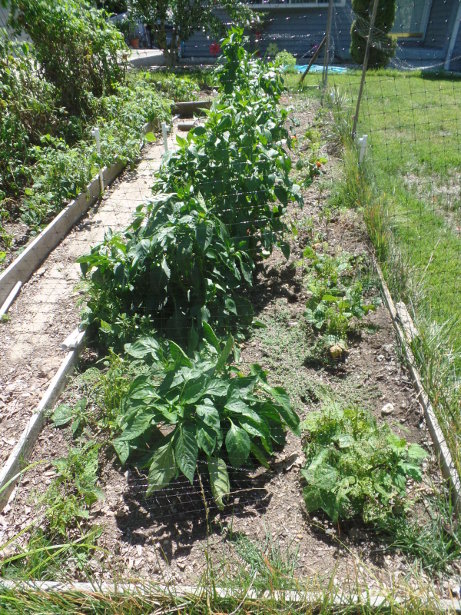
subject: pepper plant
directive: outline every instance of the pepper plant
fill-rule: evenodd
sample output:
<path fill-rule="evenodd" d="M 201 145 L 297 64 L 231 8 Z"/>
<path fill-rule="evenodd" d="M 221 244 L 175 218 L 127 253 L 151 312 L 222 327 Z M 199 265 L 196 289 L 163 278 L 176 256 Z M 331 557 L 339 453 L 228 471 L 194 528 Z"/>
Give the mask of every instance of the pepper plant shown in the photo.
<path fill-rule="evenodd" d="M 284 444 L 287 428 L 299 434 L 299 418 L 290 405 L 288 396 L 283 388 L 268 386 L 265 374 L 258 365 L 252 365 L 248 375 L 227 364 L 235 343 L 231 336 L 222 344 L 209 326 L 204 325 L 205 340 L 199 351 L 188 357 L 176 343 L 160 341 L 153 337 L 144 337 L 126 347 L 126 353 L 136 360 L 151 361 L 151 371 L 134 379 L 123 401 L 120 416 L 120 434 L 112 443 L 122 463 L 126 463 L 130 458 L 138 461 L 142 467 L 148 468 L 148 494 L 161 489 L 181 473 L 193 484 L 199 460 L 206 460 L 213 497 L 220 508 L 224 505 L 223 498 L 229 494 L 230 486 L 227 465 L 240 468 L 249 462 L 250 456 L 265 467 L 275 447 Z"/>

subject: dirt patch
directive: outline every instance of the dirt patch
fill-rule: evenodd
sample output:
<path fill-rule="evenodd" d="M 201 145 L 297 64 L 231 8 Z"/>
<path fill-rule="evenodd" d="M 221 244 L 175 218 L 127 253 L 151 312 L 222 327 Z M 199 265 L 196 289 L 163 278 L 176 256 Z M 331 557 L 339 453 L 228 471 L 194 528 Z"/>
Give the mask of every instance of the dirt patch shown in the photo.
<path fill-rule="evenodd" d="M 211 562 L 221 584 L 244 565 L 235 550 L 235 536 L 244 536 L 260 544 L 274 543 L 293 564 L 298 579 L 334 577 L 343 589 L 356 589 L 357 578 L 368 589 L 393 586 L 408 576 L 408 565 L 403 556 L 388 550 L 386 543 L 360 524 L 351 523 L 336 527 L 322 515 L 310 516 L 305 513 L 299 471 L 304 461 L 301 441 L 289 433 L 285 448 L 276 455 L 270 469 L 230 469 L 232 489 L 228 504 L 222 512 L 217 509 L 212 499 L 204 470 L 191 486 L 186 479 L 179 479 L 149 499 L 145 495 L 147 477 L 133 470 L 122 470 L 114 458 L 102 460 L 101 486 L 106 494 L 105 500 L 93 506 L 91 522 L 103 528 L 98 544 L 102 550 L 89 564 L 96 578 L 141 577 L 160 582 L 195 583 L 207 572 Z M 385 420 L 408 440 L 422 444 L 432 453 L 426 464 L 426 483 L 410 486 L 410 496 L 431 488 L 429 484 L 439 481 L 437 467 L 425 426 L 409 380 L 398 359 L 390 316 L 382 305 L 366 318 L 367 327 L 351 344 L 348 357 L 339 368 L 313 367 L 304 361 L 311 345 L 301 318 L 306 299 L 301 272 L 296 264 L 306 244 L 321 236 L 332 251 L 341 248 L 355 254 L 368 252 L 369 248 L 363 224 L 354 213 L 346 212 L 327 218 L 322 213 L 338 161 L 330 157 L 323 179 L 305 191 L 305 209 L 292 207 L 288 215 L 298 226 L 298 235 L 291 239 L 292 253 L 288 264 L 279 252 L 275 252 L 259 269 L 257 283 L 251 294 L 258 318 L 266 327 L 255 330 L 241 346 L 241 359 L 244 366 L 256 362 L 268 370 L 270 382 L 286 386 L 295 408 L 302 417 L 321 405 L 323 395 L 329 392 L 341 401 L 368 407 L 380 421 Z M 28 473 L 0 519 L 0 542 L 30 522 L 30 514 L 24 512 L 51 481 L 54 473 L 51 464 Z M 32 456 L 34 460 L 51 460 L 64 455 L 71 444 L 68 432 L 47 425 Z M 300 132 L 313 121 L 314 109 L 297 110 Z M 63 400 L 74 400 L 82 395 L 77 377 L 63 395 Z"/>
<path fill-rule="evenodd" d="M 449 227 L 459 236 L 461 235 L 461 173 L 452 169 L 447 171 L 444 177 L 438 174 L 420 176 L 412 173 L 408 173 L 403 177 L 405 186 L 410 190 L 431 209 L 443 217 L 446 221 Z"/>

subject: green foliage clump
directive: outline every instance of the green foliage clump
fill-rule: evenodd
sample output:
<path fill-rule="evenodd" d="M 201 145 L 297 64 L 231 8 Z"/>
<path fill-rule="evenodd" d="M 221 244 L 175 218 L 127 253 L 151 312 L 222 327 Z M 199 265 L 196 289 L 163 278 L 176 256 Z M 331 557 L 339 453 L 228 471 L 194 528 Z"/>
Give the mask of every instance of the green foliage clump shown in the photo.
<path fill-rule="evenodd" d="M 97 501 L 103 498 L 104 494 L 98 486 L 98 461 L 99 445 L 88 443 L 81 447 L 71 449 L 66 457 L 52 462 L 58 474 L 41 498 L 41 503 L 44 507 L 45 516 L 47 520 L 49 534 L 53 537 L 67 537 L 69 528 L 74 527 L 89 518 L 90 507 Z"/>
<path fill-rule="evenodd" d="M 120 417 L 120 435 L 112 442 L 123 464 L 131 457 L 139 460 L 142 466 L 150 468 L 148 494 L 164 487 L 181 472 L 192 484 L 200 457 L 206 460 L 212 490 L 216 503 L 222 508 L 224 498 L 230 491 L 227 465 L 238 468 L 246 464 L 251 456 L 265 466 L 274 446 L 283 446 L 286 428 L 298 432 L 299 418 L 291 408 L 287 393 L 279 387 L 269 387 L 265 374 L 258 365 L 253 365 L 247 376 L 227 363 L 233 348 L 233 340 L 230 336 L 224 345 L 219 342 L 211 328 L 205 325 L 205 334 L 210 341 L 203 344 L 199 351 L 188 356 L 172 341 L 163 343 L 152 337 L 142 338 L 126 347 L 127 354 L 135 359 L 153 362 L 151 371 L 134 379 L 122 403 Z"/>
<path fill-rule="evenodd" d="M 296 67 L 295 69 L 296 62 L 296 57 L 287 51 L 284 50 L 277 53 L 275 57 L 274 62 L 275 66 L 282 69 L 286 73 L 296 74 Z"/>
<path fill-rule="evenodd" d="M 70 146 L 64 139 L 47 134 L 41 137 L 40 144 L 30 148 L 30 156 L 36 162 L 31 173 L 30 184 L 25 190 L 24 196 L 20 207 L 22 220 L 33 228 L 38 228 L 52 216 L 61 210 L 65 203 L 79 194 L 97 173 L 99 168 L 117 162 L 125 163 L 134 160 L 138 154 L 140 145 L 140 134 L 145 123 L 150 122 L 156 127 L 170 116 L 169 103 L 148 86 L 140 78 L 132 88 L 120 85 L 116 88 L 115 93 L 93 102 L 93 116 L 97 117 L 101 138 L 101 156 L 97 154 L 93 139 L 89 134 Z"/>
<path fill-rule="evenodd" d="M 342 252 L 335 256 L 315 250 L 309 246 L 303 252 L 304 259 L 299 263 L 307 269 L 306 279 L 309 296 L 304 314 L 305 320 L 312 331 L 321 335 L 312 348 L 312 357 L 316 360 L 326 361 L 343 359 L 346 353 L 348 338 L 356 331 L 359 321 L 371 311 L 375 310 L 380 299 L 366 300 L 365 296 L 367 288 L 364 288 L 364 282 L 360 278 L 361 260 L 346 252 Z"/>
<path fill-rule="evenodd" d="M 112 326 L 119 315 L 150 317 L 158 330 L 192 349 L 200 336 L 203 322 L 209 322 L 224 333 L 251 322 L 252 310 L 243 293 L 251 286 L 255 259 L 270 252 L 277 243 L 288 255 L 288 245 L 281 240 L 285 227 L 281 217 L 290 199 L 300 199 L 298 187 L 290 180 L 291 161 L 282 144 L 288 135 L 285 125 L 287 111 L 279 109 L 277 103 L 282 91 L 281 79 L 274 70 L 248 55 L 241 45 L 241 31 L 235 30 L 222 47 L 227 62 L 219 69 L 220 95 L 209 112 L 204 126 L 193 128 L 185 139 L 178 137 L 179 149 L 168 158 L 154 187 L 155 200 L 138 210 L 132 225 L 123 233 L 107 235 L 104 242 L 79 260 L 89 284 L 89 299 L 85 322 L 103 330 L 102 342 L 107 346 L 119 343 L 115 335 L 105 335 L 115 331 Z"/>
<path fill-rule="evenodd" d="M 326 253 L 318 253 L 309 247 L 304 250 L 304 257 L 310 257 L 310 270 L 307 287 L 311 295 L 308 301 L 305 316 L 308 323 L 318 330 L 345 339 L 352 329 L 354 321 L 361 319 L 370 311 L 376 308 L 375 303 L 364 303 L 362 282 L 354 278 L 356 259 L 350 254 L 343 252 L 337 256 L 331 256 Z"/>
<path fill-rule="evenodd" d="M 30 146 L 39 142 L 40 137 L 44 132 L 54 133 L 60 125 L 62 113 L 56 106 L 56 89 L 37 75 L 37 64 L 27 44 L 12 43 L 4 30 L 0 29 L 0 196 L 17 195 L 22 185 L 31 176 L 27 163 L 31 157 Z"/>
<path fill-rule="evenodd" d="M 122 56 L 126 46 L 120 33 L 107 21 L 105 12 L 97 9 L 87 0 L 63 0 L 59 2 L 52 0 L 12 0 L 10 21 L 17 31 L 24 30 L 33 41 L 36 57 L 47 81 L 56 87 L 62 104 L 71 114 L 78 115 L 90 111 L 92 95 L 98 97 L 112 92 L 117 84 L 123 80 L 125 72 L 125 63 Z"/>
<path fill-rule="evenodd" d="M 231 329 L 237 322 L 250 324 L 252 315 L 251 305 L 243 296 L 245 285 L 252 282 L 253 263 L 248 254 L 233 242 L 226 227 L 207 206 L 203 198 L 190 197 L 180 200 L 174 194 L 162 195 L 138 211 L 134 221 L 129 230 L 123 234 L 107 234 L 104 245 L 93 248 L 91 254 L 79 258 L 83 274 L 91 273 L 90 292 L 85 319 L 86 324 L 96 324 L 101 328 L 100 341 L 107 346 L 119 342 L 119 332 L 111 326 L 122 313 L 130 317 L 133 313 L 149 315 L 157 329 L 184 345 L 193 342 L 201 332 L 202 323 L 209 321 L 218 324 L 222 330 Z"/>
<path fill-rule="evenodd" d="M 366 523 L 378 524 L 385 522 L 395 514 L 402 514 L 408 504 L 406 500 L 406 480 L 421 481 L 421 462 L 426 456 L 425 450 L 415 444 L 409 444 L 392 432 L 388 425 L 378 425 L 370 413 L 358 408 L 342 408 L 332 403 L 321 411 L 310 413 L 301 426 L 306 431 L 305 442 L 306 466 L 301 472 L 306 484 L 303 493 L 308 512 L 323 510 L 333 522 L 355 518 L 359 518 Z"/>
<path fill-rule="evenodd" d="M 186 75 L 179 76 L 172 73 L 158 71 L 146 73 L 146 80 L 150 84 L 155 84 L 157 90 L 163 93 L 166 97 L 175 101 L 181 101 L 196 100 L 199 89 L 199 86 L 197 80 L 190 76 Z"/>
<path fill-rule="evenodd" d="M 386 66 L 395 53 L 396 45 L 395 41 L 389 35 L 395 20 L 395 0 L 379 0 L 374 27 L 372 33 L 369 53 L 368 68 L 381 68 Z M 373 0 L 352 0 L 352 7 L 356 17 L 351 26 L 351 41 L 350 52 L 353 59 L 356 63 L 363 64 L 365 54 L 366 44 L 369 33 L 370 20 L 372 12 Z"/>

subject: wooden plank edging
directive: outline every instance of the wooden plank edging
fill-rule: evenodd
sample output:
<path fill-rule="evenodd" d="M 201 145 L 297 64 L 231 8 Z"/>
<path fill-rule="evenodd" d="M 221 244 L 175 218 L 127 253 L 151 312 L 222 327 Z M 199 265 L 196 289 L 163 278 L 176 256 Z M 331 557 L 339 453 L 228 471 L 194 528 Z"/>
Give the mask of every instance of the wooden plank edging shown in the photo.
<path fill-rule="evenodd" d="M 419 334 L 405 306 L 396 308 L 377 258 L 373 257 L 373 263 L 379 278 L 383 293 L 393 324 L 407 360 L 409 372 L 420 404 L 423 410 L 425 420 L 436 451 L 444 478 L 448 480 L 452 491 L 454 509 L 459 516 L 461 513 L 461 482 L 449 448 L 429 398 L 423 386 L 414 355 L 410 345 L 411 339 Z"/>

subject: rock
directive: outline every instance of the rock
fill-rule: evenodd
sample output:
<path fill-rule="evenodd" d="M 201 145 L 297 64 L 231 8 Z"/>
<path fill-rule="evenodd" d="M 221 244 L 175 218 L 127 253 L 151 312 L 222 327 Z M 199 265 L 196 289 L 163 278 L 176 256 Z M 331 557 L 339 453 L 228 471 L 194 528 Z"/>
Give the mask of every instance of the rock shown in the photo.
<path fill-rule="evenodd" d="M 387 416 L 393 413 L 394 411 L 394 405 L 391 403 L 387 403 L 382 407 L 381 412 L 381 413 L 383 416 Z"/>
<path fill-rule="evenodd" d="M 337 360 L 339 360 L 344 359 L 347 354 L 347 350 L 344 344 L 340 342 L 333 345 L 329 348 L 329 353 L 332 359 Z"/>

